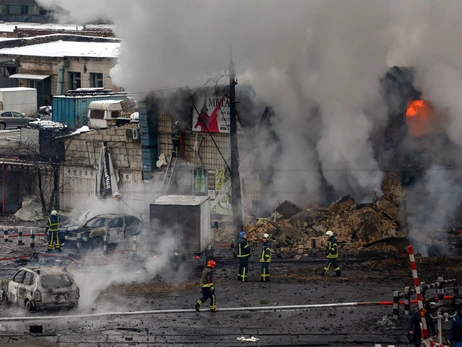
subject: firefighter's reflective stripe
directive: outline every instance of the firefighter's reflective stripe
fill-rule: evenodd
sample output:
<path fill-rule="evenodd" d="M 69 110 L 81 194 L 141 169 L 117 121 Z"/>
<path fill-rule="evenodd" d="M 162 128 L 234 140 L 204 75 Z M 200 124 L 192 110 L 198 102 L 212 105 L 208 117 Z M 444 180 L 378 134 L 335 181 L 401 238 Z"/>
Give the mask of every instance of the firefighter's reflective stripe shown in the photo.
<path fill-rule="evenodd" d="M 48 218 L 48 224 L 47 226 L 49 231 L 52 232 L 59 231 L 60 223 L 60 218 L 57 218 L 57 219 L 56 223 L 52 223 L 50 218 Z"/>
<path fill-rule="evenodd" d="M 327 247 L 328 255 L 327 253 L 327 258 L 329 258 L 333 259 L 338 258 L 338 247 L 337 243 L 333 243 L 329 241 Z"/>
<path fill-rule="evenodd" d="M 207 288 L 214 287 L 214 284 L 212 283 L 208 283 L 203 285 L 202 284 L 202 288 Z"/>
<path fill-rule="evenodd" d="M 250 247 L 249 243 L 246 243 L 244 247 L 240 242 L 238 245 L 238 252 L 237 257 L 241 258 L 245 257 L 249 257 L 250 255 Z"/>
<path fill-rule="evenodd" d="M 260 262 L 271 262 L 271 246 L 269 243 L 265 243 L 262 248 L 261 259 L 260 257 Z"/>
<path fill-rule="evenodd" d="M 48 248 L 50 251 L 53 247 L 53 241 L 55 244 L 55 248 L 58 249 L 60 248 L 59 231 L 55 231 L 53 232 L 49 232 L 49 239 Z"/>

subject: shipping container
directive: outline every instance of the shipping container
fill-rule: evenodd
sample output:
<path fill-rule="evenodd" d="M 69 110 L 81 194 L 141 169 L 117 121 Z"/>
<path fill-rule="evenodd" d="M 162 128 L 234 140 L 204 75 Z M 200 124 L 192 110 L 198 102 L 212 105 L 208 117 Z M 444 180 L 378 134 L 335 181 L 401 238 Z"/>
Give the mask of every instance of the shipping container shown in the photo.
<path fill-rule="evenodd" d="M 121 100 L 127 97 L 127 94 L 114 94 L 93 96 L 54 96 L 52 100 L 52 121 L 63 123 L 72 129 L 76 129 L 88 124 L 88 109 L 91 102 L 96 101 Z"/>
<path fill-rule="evenodd" d="M 36 117 L 38 112 L 37 103 L 37 91 L 35 88 L 15 87 L 10 88 L 0 88 L 0 110 L 10 111 L 14 111 L 25 114 L 27 116 L 32 117 Z"/>
<path fill-rule="evenodd" d="M 214 238 L 210 220 L 210 200 L 208 196 L 172 195 L 166 195 L 158 198 L 155 202 L 150 204 L 150 219 L 153 237 L 160 240 L 173 240 L 175 246 L 171 254 L 179 259 L 177 260 L 185 260 L 205 262 L 212 254 L 212 250 Z"/>

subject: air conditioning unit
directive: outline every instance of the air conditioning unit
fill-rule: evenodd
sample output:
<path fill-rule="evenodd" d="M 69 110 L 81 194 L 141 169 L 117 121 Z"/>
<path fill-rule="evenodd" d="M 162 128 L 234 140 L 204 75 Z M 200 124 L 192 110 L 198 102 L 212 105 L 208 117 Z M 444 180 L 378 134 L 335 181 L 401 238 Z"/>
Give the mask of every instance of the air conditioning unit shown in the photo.
<path fill-rule="evenodd" d="M 128 128 L 130 129 L 126 129 L 126 138 L 132 140 L 138 140 L 139 138 L 139 134 L 138 129 L 134 128 Z"/>

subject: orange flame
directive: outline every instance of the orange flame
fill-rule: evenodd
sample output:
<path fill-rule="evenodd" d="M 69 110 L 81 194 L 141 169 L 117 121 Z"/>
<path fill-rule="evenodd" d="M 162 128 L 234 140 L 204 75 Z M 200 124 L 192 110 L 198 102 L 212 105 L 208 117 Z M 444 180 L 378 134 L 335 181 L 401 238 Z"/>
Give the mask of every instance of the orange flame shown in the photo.
<path fill-rule="evenodd" d="M 428 102 L 424 100 L 413 100 L 408 103 L 408 107 L 406 113 L 406 122 L 408 126 L 408 131 L 410 136 L 416 137 L 420 137 L 428 133 L 431 129 L 434 122 L 434 109 L 432 105 Z"/>
<path fill-rule="evenodd" d="M 428 117 L 430 113 L 432 113 L 433 108 L 432 105 L 424 100 L 413 100 L 408 103 L 408 107 L 406 113 L 406 117 Z"/>

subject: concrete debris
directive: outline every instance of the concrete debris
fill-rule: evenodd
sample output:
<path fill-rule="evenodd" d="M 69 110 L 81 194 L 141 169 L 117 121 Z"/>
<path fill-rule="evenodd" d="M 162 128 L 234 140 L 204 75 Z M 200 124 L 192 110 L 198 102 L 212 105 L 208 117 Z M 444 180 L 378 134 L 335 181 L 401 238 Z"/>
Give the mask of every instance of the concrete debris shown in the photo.
<path fill-rule="evenodd" d="M 36 196 L 27 196 L 23 198 L 22 207 L 15 213 L 15 217 L 23 221 L 38 221 L 44 219 L 43 211 L 42 210 L 42 206 L 39 200 Z"/>
<path fill-rule="evenodd" d="M 302 208 L 287 200 L 286 200 L 277 207 L 275 211 L 279 213 L 283 218 L 289 218 L 303 210 Z"/>
<path fill-rule="evenodd" d="M 395 325 L 395 324 L 391 317 L 386 315 L 382 317 L 377 323 L 378 326 L 387 327 L 394 327 Z"/>
<path fill-rule="evenodd" d="M 243 336 L 236 338 L 237 341 L 245 342 L 243 341 L 250 342 L 256 342 L 260 341 L 260 339 L 252 336 L 250 338 L 246 338 Z"/>
<path fill-rule="evenodd" d="M 406 235 L 404 213 L 400 207 L 405 196 L 405 192 L 398 176 L 393 173 L 389 173 L 385 175 L 382 187 L 383 194 L 372 203 L 366 204 L 358 204 L 348 195 L 339 199 L 326 208 L 321 208 L 315 205 L 308 207 L 297 212 L 296 205 L 286 201 L 275 210 L 279 218 L 261 218 L 255 218 L 243 228 L 249 233 L 249 241 L 258 242 L 264 233 L 268 233 L 275 244 L 283 252 L 291 252 L 304 256 L 310 251 L 324 248 L 326 241 L 324 234 L 327 230 L 333 230 L 343 250 L 357 250 L 374 245 L 384 249 L 388 246 L 395 250 L 400 244 L 399 240 L 404 239 Z"/>

